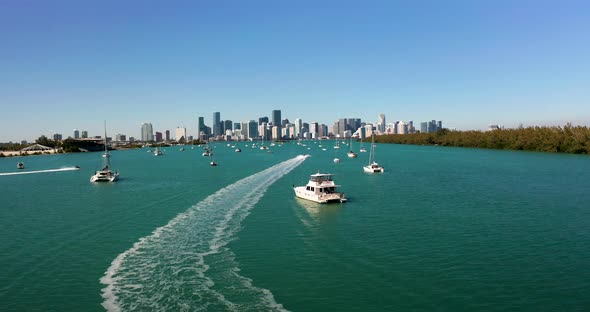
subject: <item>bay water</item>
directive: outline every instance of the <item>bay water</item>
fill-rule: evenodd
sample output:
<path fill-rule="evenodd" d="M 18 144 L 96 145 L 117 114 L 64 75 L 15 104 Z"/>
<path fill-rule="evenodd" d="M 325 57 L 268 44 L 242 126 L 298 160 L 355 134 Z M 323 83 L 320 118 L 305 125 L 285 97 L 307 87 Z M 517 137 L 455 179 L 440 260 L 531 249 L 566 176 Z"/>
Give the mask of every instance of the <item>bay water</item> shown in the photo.
<path fill-rule="evenodd" d="M 590 166 L 589 156 L 424 146 L 377 145 L 376 160 L 386 168 L 384 174 L 367 174 L 361 169 L 368 161 L 368 152 L 351 159 L 346 157 L 347 146 L 334 150 L 330 141 L 304 141 L 301 145 L 290 143 L 270 147 L 270 153 L 240 141 L 241 153 L 221 143 L 213 145 L 217 167 L 211 167 L 201 148 L 166 147 L 163 156 L 155 157 L 145 149 L 112 151 L 111 163 L 122 176 L 117 183 L 90 184 L 89 177 L 103 165 L 100 153 L 89 153 L 0 158 L 0 311 L 129 311 L 133 310 L 226 311 L 475 311 L 587 311 L 590 307 Z M 310 173 L 331 173 L 349 200 L 343 204 L 321 205 L 295 198 L 292 186 L 307 184 Z M 25 162 L 25 170 L 15 169 L 18 161 Z"/>

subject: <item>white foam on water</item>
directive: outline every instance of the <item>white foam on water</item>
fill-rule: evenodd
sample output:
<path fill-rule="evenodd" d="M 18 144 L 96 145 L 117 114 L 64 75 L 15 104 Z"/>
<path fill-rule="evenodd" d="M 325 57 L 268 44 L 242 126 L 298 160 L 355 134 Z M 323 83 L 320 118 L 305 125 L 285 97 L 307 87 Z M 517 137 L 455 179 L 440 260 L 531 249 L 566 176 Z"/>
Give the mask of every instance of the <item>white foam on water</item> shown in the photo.
<path fill-rule="evenodd" d="M 154 230 L 151 235 L 142 238 L 129 249 L 117 256 L 99 281 L 106 286 L 102 289 L 103 307 L 109 311 L 134 310 L 178 310 L 182 311 L 209 310 L 263 310 L 286 311 L 281 304 L 277 303 L 270 291 L 253 285 L 252 280 L 239 274 L 239 265 L 235 260 L 235 255 L 226 245 L 234 239 L 236 234 L 241 228 L 241 222 L 248 216 L 250 211 L 274 182 L 302 163 L 308 156 L 300 155 L 236 182 L 221 189 L 174 218 L 167 224 Z"/>
<path fill-rule="evenodd" d="M 43 170 L 31 171 L 23 171 L 4 173 L 0 173 L 0 177 L 1 176 L 20 175 L 29 174 L 46 173 L 51 172 L 57 172 L 66 171 L 79 170 L 79 168 L 75 167 L 64 167 L 66 168 L 52 169 Z"/>

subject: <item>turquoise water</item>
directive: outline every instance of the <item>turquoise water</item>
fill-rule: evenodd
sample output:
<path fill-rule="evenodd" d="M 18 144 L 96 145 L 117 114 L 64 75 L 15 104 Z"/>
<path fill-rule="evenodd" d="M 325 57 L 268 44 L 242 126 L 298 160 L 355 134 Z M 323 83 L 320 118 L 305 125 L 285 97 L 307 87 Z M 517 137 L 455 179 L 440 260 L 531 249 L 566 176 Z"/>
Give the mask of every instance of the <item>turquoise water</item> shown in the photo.
<path fill-rule="evenodd" d="M 90 184 L 89 177 L 103 162 L 98 153 L 0 158 L 1 209 L 0 214 L 0 311 L 25 311 L 181 310 L 190 311 L 402 311 L 406 310 L 501 311 L 587 311 L 590 307 L 590 157 L 582 156 L 422 146 L 378 145 L 375 159 L 386 168 L 384 174 L 370 175 L 361 171 L 369 155 L 361 152 L 356 160 L 345 157 L 346 148 L 335 150 L 327 143 L 325 152 L 310 141 L 306 147 L 288 144 L 271 148 L 272 154 L 242 145 L 242 154 L 222 144 L 215 145 L 215 159 L 220 166 L 212 168 L 200 149 L 182 151 L 168 147 L 163 157 L 155 157 L 143 150 L 113 151 L 112 166 L 122 174 L 116 184 Z M 333 173 L 350 201 L 344 204 L 320 205 L 295 199 L 291 186 L 305 184 L 309 175 L 318 171 Z M 16 172 L 16 162 L 25 161 L 25 172 L 81 166 L 80 170 L 7 175 L 1 173 Z M 334 156 L 341 159 L 340 165 L 332 162 Z M 296 156 L 309 153 L 307 160 Z"/>

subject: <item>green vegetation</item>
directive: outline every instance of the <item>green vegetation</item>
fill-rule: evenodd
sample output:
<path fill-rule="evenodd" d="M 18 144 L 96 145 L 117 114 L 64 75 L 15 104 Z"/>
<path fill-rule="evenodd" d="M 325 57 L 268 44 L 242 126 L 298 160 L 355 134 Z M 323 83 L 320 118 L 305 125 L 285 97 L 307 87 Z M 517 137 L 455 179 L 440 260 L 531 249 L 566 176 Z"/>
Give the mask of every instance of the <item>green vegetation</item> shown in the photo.
<path fill-rule="evenodd" d="M 17 151 L 21 149 L 29 146 L 33 144 L 28 144 L 24 145 L 19 143 L 0 143 L 0 150 L 5 151 Z"/>
<path fill-rule="evenodd" d="M 590 154 L 590 128 L 587 127 L 567 125 L 563 127 L 533 127 L 514 129 L 499 129 L 485 132 L 479 131 L 453 131 L 446 129 L 442 129 L 435 133 L 421 133 L 401 135 L 390 135 L 376 136 L 375 141 L 381 143 L 389 143 L 423 145 L 433 145 L 513 150 L 519 150 L 568 153 L 581 154 Z"/>

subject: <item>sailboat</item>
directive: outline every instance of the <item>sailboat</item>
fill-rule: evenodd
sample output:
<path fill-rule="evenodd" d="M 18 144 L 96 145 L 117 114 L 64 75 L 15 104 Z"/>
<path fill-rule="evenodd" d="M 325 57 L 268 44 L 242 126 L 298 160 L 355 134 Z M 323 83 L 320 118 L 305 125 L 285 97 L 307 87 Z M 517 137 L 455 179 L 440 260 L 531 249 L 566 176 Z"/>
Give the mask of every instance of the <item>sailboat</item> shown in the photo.
<path fill-rule="evenodd" d="M 352 137 L 351 135 L 350 142 L 350 146 L 349 144 L 350 149 L 348 153 L 347 154 L 348 157 L 351 158 L 355 158 L 359 155 L 353 151 L 352 150 Z"/>
<path fill-rule="evenodd" d="M 104 156 L 104 155 L 108 154 L 107 141 L 106 124 L 105 120 L 105 141 L 104 139 L 105 153 L 102 158 L 105 158 L 105 166 L 100 170 L 94 172 L 96 173 L 90 177 L 90 182 L 114 182 L 119 178 L 119 173 L 111 170 L 110 161 L 110 156 Z"/>
<path fill-rule="evenodd" d="M 363 137 L 359 135 L 360 139 L 361 139 L 360 143 L 361 147 L 360 146 L 359 152 L 363 152 L 364 153 L 368 151 L 364 148 L 362 138 Z"/>
<path fill-rule="evenodd" d="M 210 153 L 210 158 L 211 160 L 210 165 L 213 166 L 217 166 L 217 164 L 214 160 L 213 157 L 213 153 Z"/>
<path fill-rule="evenodd" d="M 339 143 L 338 137 L 337 139 L 336 137 L 335 146 L 332 148 L 336 149 L 339 149 L 340 148 Z"/>
<path fill-rule="evenodd" d="M 369 161 L 368 165 L 363 167 L 364 172 L 371 173 L 382 173 L 384 172 L 384 168 L 380 166 L 379 165 L 374 159 L 375 155 L 375 153 L 374 134 L 372 134 L 372 140 Z"/>

